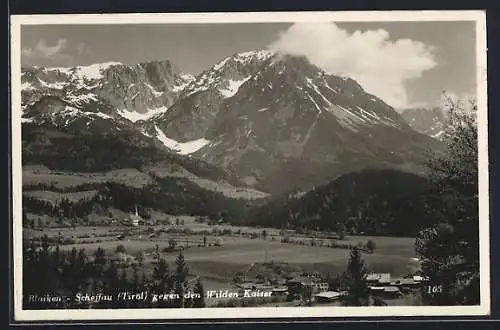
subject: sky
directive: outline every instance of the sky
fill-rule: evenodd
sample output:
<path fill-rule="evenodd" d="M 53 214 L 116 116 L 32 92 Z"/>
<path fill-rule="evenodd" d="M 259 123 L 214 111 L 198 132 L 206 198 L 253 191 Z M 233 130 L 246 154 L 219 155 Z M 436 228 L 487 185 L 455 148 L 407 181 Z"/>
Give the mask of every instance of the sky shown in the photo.
<path fill-rule="evenodd" d="M 437 106 L 442 99 L 443 90 L 450 95 L 467 97 L 475 94 L 476 84 L 476 57 L 475 22 L 462 21 L 448 22 L 352 22 L 290 23 L 161 24 L 97 25 L 39 25 L 23 26 L 21 32 L 21 62 L 23 66 L 72 66 L 114 61 L 130 64 L 153 60 L 170 60 L 182 70 L 195 75 L 229 55 L 239 52 L 267 48 L 284 53 L 305 56 L 314 64 L 330 73 L 349 76 L 358 81 L 365 90 L 382 98 L 385 102 L 398 109 Z"/>

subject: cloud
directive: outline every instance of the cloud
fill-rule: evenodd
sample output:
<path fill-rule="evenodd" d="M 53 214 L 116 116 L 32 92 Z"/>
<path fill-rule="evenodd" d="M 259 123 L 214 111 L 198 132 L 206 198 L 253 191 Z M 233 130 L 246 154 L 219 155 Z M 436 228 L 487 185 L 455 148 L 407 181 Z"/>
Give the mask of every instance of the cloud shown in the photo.
<path fill-rule="evenodd" d="M 366 91 L 379 97 L 395 108 L 406 108 L 409 104 L 404 83 L 411 79 L 420 77 L 424 71 L 429 70 L 437 65 L 433 55 L 433 48 L 420 42 L 409 39 L 390 40 L 388 32 L 382 29 L 351 33 L 338 27 L 333 23 L 297 23 L 281 34 L 278 39 L 268 46 L 271 50 L 292 55 L 307 57 L 310 62 L 332 74 L 349 76 L 358 81 Z"/>
<path fill-rule="evenodd" d="M 41 40 L 36 44 L 35 48 L 26 48 L 22 49 L 22 55 L 29 57 L 48 58 L 60 54 L 65 50 L 67 43 L 65 39 L 59 39 L 55 45 L 51 46 L 47 45 L 46 40 Z"/>

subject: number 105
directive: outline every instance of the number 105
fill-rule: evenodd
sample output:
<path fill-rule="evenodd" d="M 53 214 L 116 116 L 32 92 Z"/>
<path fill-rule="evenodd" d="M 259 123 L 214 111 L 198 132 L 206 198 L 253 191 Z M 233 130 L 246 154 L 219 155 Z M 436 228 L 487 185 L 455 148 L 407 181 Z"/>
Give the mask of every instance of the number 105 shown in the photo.
<path fill-rule="evenodd" d="M 435 294 L 442 293 L 443 289 L 442 285 L 435 285 L 433 286 L 428 286 L 427 294 Z"/>

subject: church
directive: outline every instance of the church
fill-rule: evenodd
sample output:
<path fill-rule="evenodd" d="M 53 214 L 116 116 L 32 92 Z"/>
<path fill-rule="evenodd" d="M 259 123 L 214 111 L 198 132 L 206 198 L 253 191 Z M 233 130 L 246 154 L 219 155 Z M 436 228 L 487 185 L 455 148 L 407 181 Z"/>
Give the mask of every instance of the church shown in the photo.
<path fill-rule="evenodd" d="M 129 215 L 129 224 L 133 226 L 139 226 L 139 224 L 143 221 L 142 217 L 138 214 L 137 207 L 137 205 L 135 209 L 135 214 L 131 213 Z"/>

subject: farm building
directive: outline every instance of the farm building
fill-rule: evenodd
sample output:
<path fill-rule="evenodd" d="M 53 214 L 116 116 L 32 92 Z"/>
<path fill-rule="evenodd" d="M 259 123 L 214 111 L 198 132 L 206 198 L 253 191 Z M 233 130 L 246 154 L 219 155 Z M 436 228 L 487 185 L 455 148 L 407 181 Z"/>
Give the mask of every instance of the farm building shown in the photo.
<path fill-rule="evenodd" d="M 429 280 L 427 277 L 424 277 L 419 275 L 415 275 L 412 277 L 415 282 L 420 283 L 425 282 Z"/>
<path fill-rule="evenodd" d="M 325 282 L 317 282 L 312 284 L 313 288 L 316 292 L 324 292 L 328 291 L 329 288 L 329 284 Z"/>
<path fill-rule="evenodd" d="M 398 287 L 394 286 L 378 286 L 374 287 L 370 287 L 370 293 L 376 296 L 381 296 L 387 298 L 395 298 L 401 295 L 402 295 L 402 293 Z"/>
<path fill-rule="evenodd" d="M 369 284 L 378 285 L 387 285 L 391 283 L 391 274 L 389 273 L 371 273 L 367 275 L 366 280 Z"/>
<path fill-rule="evenodd" d="M 287 284 L 288 289 L 292 292 L 297 291 L 305 287 L 312 287 L 314 292 L 323 292 L 328 291 L 329 287 L 329 283 L 323 282 L 321 278 L 314 277 L 310 276 L 299 276 L 288 281 Z"/>
<path fill-rule="evenodd" d="M 395 278 L 397 279 L 392 279 L 390 284 L 391 286 L 404 287 L 414 287 L 419 285 L 421 283 L 418 281 L 416 281 L 412 278 Z"/>
<path fill-rule="evenodd" d="M 321 292 L 314 295 L 315 298 L 318 303 L 329 303 L 337 300 L 341 298 L 344 294 L 340 292 L 334 291 L 324 291 L 326 292 Z"/>
<path fill-rule="evenodd" d="M 279 287 L 274 287 L 272 290 L 272 294 L 278 296 L 287 295 L 288 291 L 288 288 L 285 286 L 281 286 Z"/>

